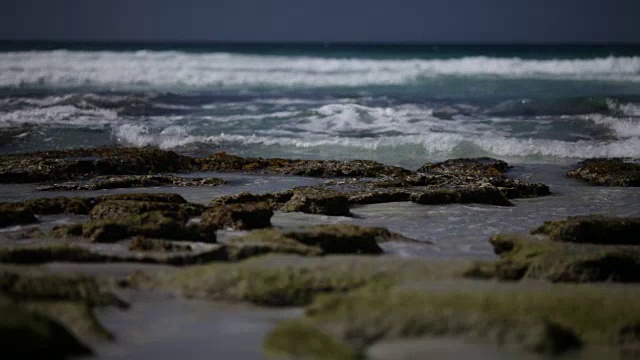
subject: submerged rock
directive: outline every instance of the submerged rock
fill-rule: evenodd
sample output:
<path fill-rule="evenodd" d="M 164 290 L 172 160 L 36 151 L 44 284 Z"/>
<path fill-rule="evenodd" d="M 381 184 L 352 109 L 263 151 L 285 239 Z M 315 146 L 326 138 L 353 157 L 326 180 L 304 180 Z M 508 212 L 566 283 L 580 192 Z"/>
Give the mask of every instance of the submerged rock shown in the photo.
<path fill-rule="evenodd" d="M 35 217 L 33 213 L 29 208 L 22 206 L 12 206 L 5 203 L 0 205 L 0 228 L 5 227 L 17 225 L 22 225 L 34 223 L 38 221 Z"/>
<path fill-rule="evenodd" d="M 255 202 L 253 203 L 243 203 L 219 205 L 208 208 L 202 215 L 201 223 L 208 226 L 212 226 L 216 228 L 227 228 L 239 230 L 248 230 L 262 228 L 271 226 L 271 218 L 273 215 L 273 211 L 270 205 L 266 202 Z"/>
<path fill-rule="evenodd" d="M 4 155 L 0 156 L 0 183 L 20 183 L 65 180 L 88 178 L 101 175 L 141 175 L 193 171 L 194 159 L 174 152 L 147 147 L 148 148 L 118 148 L 66 150 Z"/>
<path fill-rule="evenodd" d="M 591 215 L 587 216 L 578 216 L 556 221 L 547 221 L 541 226 L 532 230 L 532 234 L 543 234 L 549 236 L 550 240 L 579 243 L 587 243 L 607 245 L 613 245 L 617 244 L 622 245 L 640 245 L 640 217 L 609 217 L 601 215 Z"/>
<path fill-rule="evenodd" d="M 293 196 L 279 209 L 284 212 L 302 212 L 312 214 L 319 214 L 335 216 L 350 216 L 349 203 L 349 199 L 344 193 L 327 189 L 311 187 L 301 187 L 293 190 Z"/>
<path fill-rule="evenodd" d="M 186 187 L 205 186 L 218 186 L 226 183 L 226 181 L 216 178 L 186 178 L 169 175 L 114 175 L 110 176 L 102 176 L 96 177 L 87 182 L 69 182 L 43 186 L 39 186 L 36 190 L 43 191 L 72 191 L 83 190 L 87 191 L 92 190 L 123 188 L 151 187 L 162 186 Z"/>
<path fill-rule="evenodd" d="M 608 186 L 613 186 L 636 187 L 640 186 L 640 163 L 625 162 L 625 160 L 620 158 L 594 158 L 581 161 L 578 168 L 567 172 L 567 176 L 585 181 L 593 185 Z"/>

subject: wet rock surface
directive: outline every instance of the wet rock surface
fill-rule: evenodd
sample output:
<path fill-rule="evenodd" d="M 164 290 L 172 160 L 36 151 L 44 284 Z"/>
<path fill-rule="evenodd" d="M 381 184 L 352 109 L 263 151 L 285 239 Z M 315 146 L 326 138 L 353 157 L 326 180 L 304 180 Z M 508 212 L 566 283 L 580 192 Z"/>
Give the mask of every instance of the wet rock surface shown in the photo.
<path fill-rule="evenodd" d="M 629 162 L 624 159 L 618 158 L 596 158 L 582 161 L 577 165 L 579 167 L 566 173 L 568 177 L 579 179 L 594 185 L 603 186 L 612 186 L 635 187 L 640 186 L 640 164 Z"/>
<path fill-rule="evenodd" d="M 125 188 L 137 188 L 161 186 L 186 187 L 201 186 L 207 186 L 211 187 L 226 184 L 224 180 L 216 178 L 186 178 L 169 175 L 123 175 L 117 176 L 114 175 L 110 176 L 102 176 L 96 177 L 86 182 L 69 182 L 40 186 L 36 190 L 43 191 L 72 191 L 83 190 L 87 191 L 108 189 Z"/>
<path fill-rule="evenodd" d="M 277 229 L 270 229 L 253 232 L 245 236 L 234 239 L 232 244 L 274 246 L 274 252 L 287 252 L 311 255 L 334 254 L 379 254 L 383 251 L 378 245 L 378 240 L 385 241 L 391 239 L 393 235 L 385 228 L 365 228 L 349 224 L 340 225 L 322 225 L 303 228 L 293 231 L 288 231 Z"/>
<path fill-rule="evenodd" d="M 202 215 L 201 223 L 207 226 L 211 226 L 215 228 L 226 228 L 238 230 L 247 230 L 263 228 L 271 226 L 271 218 L 274 214 L 270 204 L 266 202 L 249 202 L 243 203 L 220 205 L 209 207 Z"/>
<path fill-rule="evenodd" d="M 301 160 L 272 158 L 268 159 L 264 158 L 245 158 L 228 154 L 223 152 L 219 152 L 209 157 L 197 159 L 196 162 L 202 171 L 264 171 L 283 174 L 314 177 L 372 177 L 409 175 L 411 171 L 398 167 L 385 165 L 374 161 L 366 160 L 339 161 L 333 160 Z"/>
<path fill-rule="evenodd" d="M 170 151 L 166 151 L 153 148 L 106 148 L 104 149 L 87 149 L 67 150 L 6 155 L 0 156 L 0 183 L 18 183 L 52 181 L 79 179 L 103 175 L 139 175 L 154 174 L 166 172 L 185 172 L 193 170 L 193 159 Z"/>
<path fill-rule="evenodd" d="M 609 217 L 601 215 L 592 215 L 590 216 L 578 216 L 556 221 L 547 221 L 541 226 L 532 230 L 532 234 L 543 234 L 548 236 L 551 240 L 567 242 L 582 243 L 588 243 L 606 245 L 640 245 L 640 218 L 636 217 Z"/>
<path fill-rule="evenodd" d="M 298 188 L 293 190 L 293 196 L 278 209 L 284 212 L 302 212 L 312 214 L 319 214 L 335 216 L 350 216 L 349 204 L 348 197 L 344 194 L 340 192 L 327 189 L 309 187 L 305 188 Z"/>

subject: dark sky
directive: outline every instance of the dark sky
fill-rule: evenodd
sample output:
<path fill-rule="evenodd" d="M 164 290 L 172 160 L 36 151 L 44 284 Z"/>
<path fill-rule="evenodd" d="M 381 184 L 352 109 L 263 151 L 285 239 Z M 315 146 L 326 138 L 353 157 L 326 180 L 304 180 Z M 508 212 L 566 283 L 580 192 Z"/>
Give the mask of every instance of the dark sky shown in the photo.
<path fill-rule="evenodd" d="M 640 0 L 316 0 L 103 0 L 0 0 L 0 39 L 95 40 L 190 41 L 272 41 L 441 42 L 631 42 L 640 43 Z"/>

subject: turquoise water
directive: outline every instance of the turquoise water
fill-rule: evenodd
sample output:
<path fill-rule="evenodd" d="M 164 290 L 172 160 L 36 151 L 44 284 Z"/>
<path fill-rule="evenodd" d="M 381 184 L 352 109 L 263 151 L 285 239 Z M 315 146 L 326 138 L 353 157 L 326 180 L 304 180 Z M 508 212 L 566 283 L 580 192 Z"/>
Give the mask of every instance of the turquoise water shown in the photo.
<path fill-rule="evenodd" d="M 522 163 L 570 163 L 579 158 L 602 156 L 640 157 L 640 46 L 497 46 L 281 44 L 104 44 L 6 43 L 0 46 L 0 153 L 72 147 L 113 146 L 154 146 L 197 154 L 223 150 L 245 155 L 315 158 L 366 158 L 415 168 L 426 161 L 454 157 L 487 155 Z"/>

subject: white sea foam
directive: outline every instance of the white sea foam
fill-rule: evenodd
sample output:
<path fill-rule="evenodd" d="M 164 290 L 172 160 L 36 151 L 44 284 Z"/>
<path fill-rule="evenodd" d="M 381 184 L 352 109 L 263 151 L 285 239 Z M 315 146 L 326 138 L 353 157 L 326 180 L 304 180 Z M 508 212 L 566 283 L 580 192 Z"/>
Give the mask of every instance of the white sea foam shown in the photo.
<path fill-rule="evenodd" d="M 0 111 L 0 126 L 31 125 L 67 125 L 91 127 L 99 126 L 112 125 L 117 123 L 118 116 L 117 112 L 103 109 L 84 109 L 69 105 L 57 105 L 38 108 L 31 108 L 4 112 Z"/>
<path fill-rule="evenodd" d="M 142 146 L 152 145 L 167 149 L 196 144 L 204 144 L 224 148 L 239 146 L 274 146 L 288 148 L 315 148 L 330 156 L 334 153 L 350 152 L 355 155 L 364 151 L 370 153 L 397 153 L 398 157 L 407 157 L 402 151 L 415 152 L 415 149 L 421 149 L 424 153 L 445 156 L 477 156 L 478 151 L 497 156 L 578 158 L 599 157 L 640 157 L 640 138 L 634 137 L 609 142 L 583 141 L 576 142 L 542 139 L 526 139 L 498 136 L 468 136 L 450 133 L 429 133 L 418 135 L 381 136 L 368 138 L 341 137 L 315 134 L 311 136 L 295 137 L 252 135 L 222 134 L 210 136 L 194 136 L 184 129 L 177 127 L 171 127 L 152 135 L 146 127 L 123 125 L 114 131 L 119 142 L 127 145 Z"/>
<path fill-rule="evenodd" d="M 87 85 L 91 86 L 126 87 L 145 86 L 174 87 L 178 86 L 199 87 L 303 86 L 308 87 L 384 85 L 404 84 L 440 76 L 485 76 L 513 78 L 598 79 L 626 81 L 640 81 L 640 57 L 613 57 L 590 59 L 546 60 L 531 60 L 515 58 L 468 57 L 453 59 L 376 60 L 372 59 L 344 59 L 309 57 L 266 56 L 219 53 L 192 54 L 172 51 L 160 52 L 149 51 L 133 52 L 90 52 L 57 50 L 59 51 L 0 52 L 0 86 L 42 85 L 62 87 Z"/>

